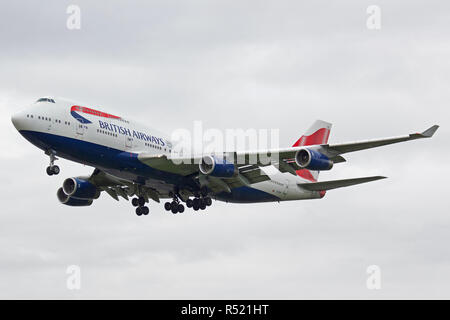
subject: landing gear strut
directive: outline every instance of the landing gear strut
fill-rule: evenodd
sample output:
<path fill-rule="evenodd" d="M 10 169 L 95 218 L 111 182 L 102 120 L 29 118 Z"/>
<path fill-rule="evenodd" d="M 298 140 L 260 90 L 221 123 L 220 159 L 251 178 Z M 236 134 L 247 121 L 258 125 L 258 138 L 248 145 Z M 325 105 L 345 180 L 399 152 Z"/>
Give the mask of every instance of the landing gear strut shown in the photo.
<path fill-rule="evenodd" d="M 148 215 L 149 213 L 149 208 L 146 206 L 145 205 L 146 201 L 144 197 L 138 197 L 132 199 L 132 205 L 136 207 L 136 209 L 135 211 L 138 216 L 144 215 Z"/>
<path fill-rule="evenodd" d="M 56 165 L 54 165 L 54 161 L 59 159 L 56 156 L 54 151 L 50 151 L 49 154 L 50 160 L 50 164 L 46 169 L 46 173 L 50 176 L 59 174 L 60 170 L 60 168 Z"/>

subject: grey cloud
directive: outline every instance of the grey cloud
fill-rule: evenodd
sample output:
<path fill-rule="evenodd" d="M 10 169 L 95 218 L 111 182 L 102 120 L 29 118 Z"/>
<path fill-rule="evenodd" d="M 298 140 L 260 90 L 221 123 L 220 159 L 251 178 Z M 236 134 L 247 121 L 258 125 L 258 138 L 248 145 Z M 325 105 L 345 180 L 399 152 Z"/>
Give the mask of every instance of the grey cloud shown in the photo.
<path fill-rule="evenodd" d="M 449 298 L 448 203 L 446 180 L 449 174 L 448 128 L 449 70 L 448 2 L 378 1 L 382 11 L 382 30 L 369 32 L 365 26 L 367 4 L 356 1 L 341 3 L 325 1 L 303 4 L 295 1 L 191 2 L 168 1 L 137 2 L 79 1 L 82 12 L 82 29 L 76 32 L 65 29 L 67 3 L 18 1 L 1 3 L 0 8 L 4 18 L 0 21 L 0 104 L 2 133 L 0 163 L 3 169 L 1 189 L 3 208 L 0 217 L 0 292 L 2 298 L 294 298 Z M 90 208 L 67 208 L 58 203 L 55 194 L 65 177 L 87 174 L 93 169 L 61 160 L 62 174 L 48 179 L 44 172 L 48 159 L 16 133 L 8 117 L 18 108 L 48 94 L 75 99 L 141 121 L 166 132 L 182 127 L 192 130 L 192 120 L 203 120 L 205 128 L 280 128 L 281 146 L 290 146 L 317 117 L 334 123 L 330 143 L 403 134 L 425 129 L 435 123 L 442 125 L 434 138 L 347 155 L 347 163 L 336 165 L 333 171 L 320 174 L 322 180 L 378 174 L 387 175 L 389 179 L 356 187 L 328 192 L 323 200 L 247 205 L 217 203 L 205 214 L 168 215 L 159 204 L 153 203 L 148 218 L 136 217 L 130 205 L 104 195 Z M 366 267 L 375 263 L 382 268 L 383 289 L 376 292 L 366 290 Z M 65 289 L 67 265 L 78 264 L 82 269 L 82 290 L 75 292 Z"/>

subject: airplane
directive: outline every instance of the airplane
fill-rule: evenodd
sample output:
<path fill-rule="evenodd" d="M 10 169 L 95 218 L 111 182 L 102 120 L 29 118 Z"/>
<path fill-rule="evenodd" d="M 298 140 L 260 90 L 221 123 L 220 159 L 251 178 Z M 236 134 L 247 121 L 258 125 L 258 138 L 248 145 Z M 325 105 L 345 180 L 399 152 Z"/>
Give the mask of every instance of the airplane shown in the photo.
<path fill-rule="evenodd" d="M 95 168 L 91 175 L 66 178 L 57 192 L 57 198 L 62 204 L 70 206 L 89 206 L 104 192 L 116 200 L 120 197 L 132 203 L 138 216 L 149 215 L 148 203 L 152 200 L 159 203 L 163 199 L 169 199 L 164 205 L 165 210 L 177 214 L 185 211 L 184 204 L 195 211 L 203 210 L 212 205 L 212 200 L 239 203 L 274 202 L 323 198 L 328 190 L 384 179 L 384 175 L 326 181 L 317 181 L 320 171 L 331 170 L 335 164 L 346 162 L 341 154 L 412 140 L 432 137 L 439 126 L 435 125 L 422 132 L 396 137 L 337 144 L 327 144 L 332 124 L 318 119 L 291 147 L 251 151 L 236 151 L 220 153 L 195 155 L 184 158 L 176 153 L 167 135 L 133 121 L 90 107 L 83 106 L 67 99 L 44 96 L 11 117 L 12 123 L 24 138 L 44 152 L 50 159 L 46 172 L 50 176 L 59 174 L 60 168 L 54 163 L 60 157 Z M 264 155 L 278 155 L 270 162 L 262 161 Z"/>

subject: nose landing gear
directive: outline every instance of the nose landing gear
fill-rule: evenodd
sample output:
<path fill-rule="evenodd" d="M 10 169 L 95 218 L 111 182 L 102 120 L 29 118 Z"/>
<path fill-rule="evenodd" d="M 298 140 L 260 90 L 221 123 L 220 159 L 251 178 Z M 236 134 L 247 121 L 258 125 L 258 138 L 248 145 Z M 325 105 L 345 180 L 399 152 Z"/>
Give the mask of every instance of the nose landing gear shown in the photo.
<path fill-rule="evenodd" d="M 49 153 L 50 161 L 50 165 L 46 168 L 46 172 L 49 176 L 54 175 L 56 175 L 60 173 L 60 168 L 56 165 L 54 165 L 54 161 L 59 159 L 56 156 L 54 151 L 50 151 Z"/>

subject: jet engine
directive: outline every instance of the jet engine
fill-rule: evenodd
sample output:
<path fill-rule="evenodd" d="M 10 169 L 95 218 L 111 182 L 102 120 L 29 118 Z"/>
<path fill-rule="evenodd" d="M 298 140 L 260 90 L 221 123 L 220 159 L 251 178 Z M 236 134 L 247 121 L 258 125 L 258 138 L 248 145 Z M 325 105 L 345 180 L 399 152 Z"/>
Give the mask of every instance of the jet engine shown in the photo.
<path fill-rule="evenodd" d="M 208 155 L 203 157 L 199 165 L 200 172 L 206 175 L 210 175 L 216 177 L 225 178 L 229 178 L 236 174 L 236 168 L 234 164 L 225 160 L 225 159 L 212 156 Z"/>
<path fill-rule="evenodd" d="M 304 169 L 315 170 L 320 171 L 325 170 L 329 170 L 333 167 L 333 163 L 328 157 L 317 151 L 310 149 L 305 148 L 297 151 L 295 155 L 295 161 L 298 166 Z"/>
<path fill-rule="evenodd" d="M 80 178 L 68 178 L 64 180 L 62 188 L 65 194 L 73 198 L 82 199 L 96 199 L 100 196 L 100 192 L 98 188 L 94 185 L 88 181 Z"/>
<path fill-rule="evenodd" d="M 58 189 L 57 193 L 57 197 L 59 201 L 63 204 L 71 206 L 90 206 L 94 200 L 90 199 L 81 199 L 73 198 L 69 196 L 64 192 L 62 187 Z"/>
<path fill-rule="evenodd" d="M 96 200 L 100 195 L 100 190 L 94 185 L 88 181 L 82 178 L 75 177 L 73 178 L 68 178 L 63 182 L 63 186 L 57 190 L 57 197 L 60 202 L 66 205 L 73 206 L 90 206 L 95 198 Z"/>

